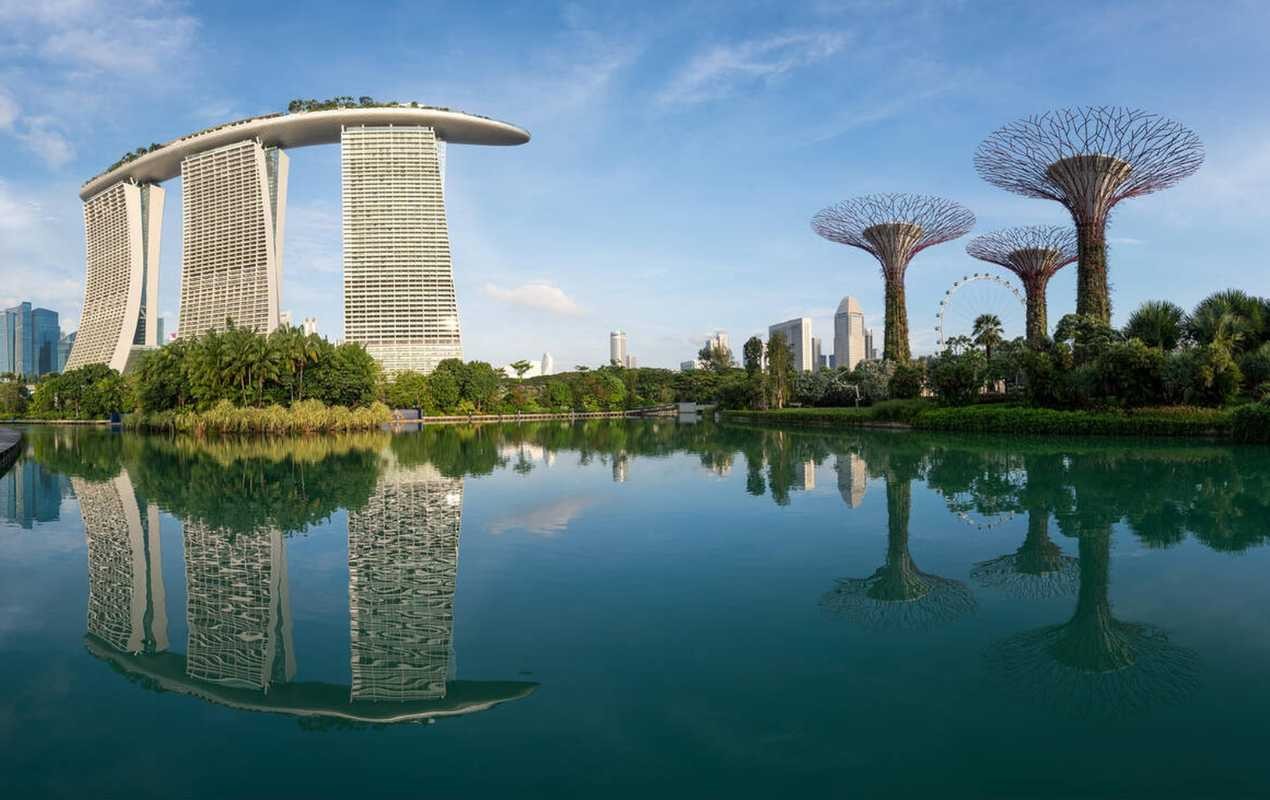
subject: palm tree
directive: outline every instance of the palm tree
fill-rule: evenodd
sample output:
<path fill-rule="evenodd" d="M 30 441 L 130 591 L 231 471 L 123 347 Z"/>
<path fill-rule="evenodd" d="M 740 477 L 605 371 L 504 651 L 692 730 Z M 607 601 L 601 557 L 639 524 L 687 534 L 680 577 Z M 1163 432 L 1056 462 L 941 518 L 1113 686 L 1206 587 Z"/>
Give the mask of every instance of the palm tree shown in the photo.
<path fill-rule="evenodd" d="M 1185 314 L 1182 308 L 1169 301 L 1146 301 L 1131 315 L 1123 331 L 1125 338 L 1137 338 L 1149 346 L 1167 351 L 1173 350 L 1182 339 Z"/>
<path fill-rule="evenodd" d="M 986 356 L 990 361 L 993 346 L 1000 344 L 1003 340 L 1003 326 L 999 317 L 994 314 L 981 314 L 974 320 L 973 331 L 974 344 L 984 347 Z"/>
<path fill-rule="evenodd" d="M 1257 346 L 1264 338 L 1270 325 L 1270 309 L 1264 299 L 1251 296 L 1240 290 L 1227 290 L 1212 294 L 1200 302 L 1185 321 L 1186 333 L 1199 344 L 1212 344 L 1225 327 L 1227 333 L 1233 332 L 1238 333 L 1243 341 L 1253 347 Z"/>

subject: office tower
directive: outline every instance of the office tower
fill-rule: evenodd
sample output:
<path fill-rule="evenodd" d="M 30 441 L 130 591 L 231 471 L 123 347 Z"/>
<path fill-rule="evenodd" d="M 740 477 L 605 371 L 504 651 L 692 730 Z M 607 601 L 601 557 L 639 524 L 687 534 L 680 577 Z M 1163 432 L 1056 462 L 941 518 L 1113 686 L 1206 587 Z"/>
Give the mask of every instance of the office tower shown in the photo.
<path fill-rule="evenodd" d="M 610 333 L 610 364 L 618 366 L 625 366 L 627 363 L 627 334 L 619 329 Z"/>
<path fill-rule="evenodd" d="M 725 349 L 729 349 L 729 338 L 727 332 L 722 330 L 717 330 L 705 340 L 705 347 L 712 350 Z"/>
<path fill-rule="evenodd" d="M 837 475 L 837 484 L 840 495 L 845 503 L 851 508 L 856 508 L 860 506 L 867 489 L 868 479 L 867 465 L 862 458 L 852 452 L 848 454 L 839 454 L 836 459 L 835 468 Z"/>
<path fill-rule="evenodd" d="M 692 371 L 698 369 L 698 362 L 694 359 L 689 361 L 684 361 L 680 362 L 680 371 Z"/>
<path fill-rule="evenodd" d="M 878 353 L 875 344 L 874 332 L 870 329 L 865 331 L 865 351 L 867 360 L 878 360 Z"/>
<path fill-rule="evenodd" d="M 168 647 L 166 608 L 159 529 L 159 513 L 156 506 L 150 504 L 143 515 L 128 474 L 126 470 L 111 481 L 93 482 L 77 477 L 71 479 L 80 508 L 87 540 L 89 581 L 87 631 L 118 650 L 131 653 L 152 653 L 165 651 Z"/>
<path fill-rule="evenodd" d="M 318 323 L 316 317 L 307 317 L 302 320 L 301 329 L 306 336 L 314 335 L 318 335 Z"/>
<path fill-rule="evenodd" d="M 72 332 L 61 338 L 58 344 L 58 372 L 65 372 L 77 335 L 77 330 Z"/>
<path fill-rule="evenodd" d="M 833 356 L 832 354 L 820 354 L 818 358 L 819 362 L 818 367 L 821 369 L 828 369 L 832 368 Z"/>
<path fill-rule="evenodd" d="M 826 362 L 827 367 L 832 369 L 836 368 L 836 358 L 834 354 L 830 353 L 825 356 Z"/>
<path fill-rule="evenodd" d="M 240 688 L 267 690 L 272 684 L 289 682 L 296 670 L 283 533 L 275 528 L 236 530 L 217 528 L 193 518 L 183 521 L 187 574 L 187 611 L 188 633 L 186 670 L 188 677 Z"/>
<path fill-rule="evenodd" d="M 545 376 L 554 374 L 554 362 L 553 358 L 549 352 L 544 352 L 542 357 L 540 374 Z"/>
<path fill-rule="evenodd" d="M 341 148 L 345 332 L 346 340 L 363 344 L 389 373 L 405 370 L 429 372 L 444 358 L 463 358 L 444 196 L 444 143 L 430 127 L 345 126 L 341 135 Z"/>
<path fill-rule="evenodd" d="M 10 372 L 29 378 L 33 378 L 59 371 L 58 356 L 58 347 L 60 332 L 57 312 L 42 308 L 32 308 L 31 302 L 24 302 L 0 313 L 0 373 Z"/>
<path fill-rule="evenodd" d="M 812 359 L 812 371 L 822 368 L 821 339 L 818 337 L 812 337 L 811 341 Z"/>
<path fill-rule="evenodd" d="M 279 316 L 279 326 L 293 326 L 293 316 L 291 311 L 286 310 L 284 311 L 280 311 Z"/>
<path fill-rule="evenodd" d="M 854 369 L 860 361 L 868 358 L 863 314 L 860 306 L 854 297 L 846 296 L 841 300 L 834 317 L 834 346 L 835 366 Z"/>
<path fill-rule="evenodd" d="M 12 465 L 7 472 L 0 474 L 0 520 L 27 529 L 33 528 L 36 523 L 50 522 L 59 519 L 61 500 L 67 492 L 67 478 L 46 468 L 34 459 L 21 459 Z"/>
<path fill-rule="evenodd" d="M 627 354 L 624 366 L 629 369 L 633 369 L 637 368 L 637 360 L 635 356 Z"/>
<path fill-rule="evenodd" d="M 385 469 L 364 509 L 349 512 L 348 533 L 352 700 L 403 701 L 445 697 L 453 663 L 452 639 L 464 479 L 444 477 L 430 465 L 403 469 L 393 464 Z"/>
<path fill-rule="evenodd" d="M 783 335 L 790 349 L 792 365 L 795 371 L 811 371 L 813 367 L 812 338 L 811 334 L 812 326 L 811 319 L 804 317 L 786 321 L 769 326 L 768 332 L 769 338 L 774 334 L 779 333 Z"/>
<path fill-rule="evenodd" d="M 214 329 L 224 329 L 228 323 L 264 334 L 278 328 L 282 254 L 281 241 L 285 221 L 288 157 L 276 148 L 266 148 L 253 138 L 186 156 L 181 163 L 182 191 L 182 265 L 179 336 L 192 338 Z"/>

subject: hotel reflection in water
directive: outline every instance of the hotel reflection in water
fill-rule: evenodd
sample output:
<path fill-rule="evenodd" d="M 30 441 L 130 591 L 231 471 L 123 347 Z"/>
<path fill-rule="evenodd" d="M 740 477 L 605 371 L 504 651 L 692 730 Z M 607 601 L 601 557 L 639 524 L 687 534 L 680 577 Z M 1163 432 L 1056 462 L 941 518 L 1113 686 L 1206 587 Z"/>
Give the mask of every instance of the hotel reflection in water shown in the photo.
<path fill-rule="evenodd" d="M 184 656 L 173 651 L 169 638 L 157 506 L 141 507 L 126 470 L 113 480 L 96 483 L 74 478 L 88 543 L 89 590 L 86 647 L 94 655 L 161 688 L 237 708 L 359 723 L 419 721 L 476 711 L 530 694 L 537 684 L 525 682 L 463 681 L 453 679 L 453 618 L 464 480 L 444 477 L 428 465 L 407 469 L 390 466 L 380 477 L 367 506 L 348 515 L 350 685 L 295 681 L 297 663 L 286 561 L 286 537 L 276 528 L 228 531 L 192 519 L 183 521 L 188 636 Z"/>

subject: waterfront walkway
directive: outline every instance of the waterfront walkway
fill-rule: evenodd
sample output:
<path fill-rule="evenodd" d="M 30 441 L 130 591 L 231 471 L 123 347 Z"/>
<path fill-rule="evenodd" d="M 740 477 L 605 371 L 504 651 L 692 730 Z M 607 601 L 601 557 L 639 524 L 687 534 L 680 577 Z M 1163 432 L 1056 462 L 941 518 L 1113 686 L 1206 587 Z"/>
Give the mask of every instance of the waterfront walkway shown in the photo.
<path fill-rule="evenodd" d="M 4 472 L 11 463 L 15 461 L 20 451 L 20 446 L 22 439 L 21 433 L 16 430 L 5 428 L 0 428 L 0 473 Z"/>

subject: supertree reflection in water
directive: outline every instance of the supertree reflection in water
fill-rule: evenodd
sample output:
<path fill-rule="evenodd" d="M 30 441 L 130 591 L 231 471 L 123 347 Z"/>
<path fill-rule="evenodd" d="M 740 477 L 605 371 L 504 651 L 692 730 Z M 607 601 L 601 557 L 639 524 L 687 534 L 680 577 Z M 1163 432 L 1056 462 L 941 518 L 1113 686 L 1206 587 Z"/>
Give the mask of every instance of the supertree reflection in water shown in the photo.
<path fill-rule="evenodd" d="M 970 573 L 971 579 L 984 588 L 999 589 L 1012 596 L 1022 599 L 1036 599 L 1069 595 L 1076 592 L 1079 581 L 1078 559 L 1063 554 L 1060 547 L 1051 540 L 1048 534 L 1049 516 L 1047 511 L 1036 509 L 1029 512 L 1027 533 L 1023 543 L 1015 552 L 975 564 Z"/>
<path fill-rule="evenodd" d="M 1198 688 L 1198 658 L 1192 651 L 1172 644 L 1166 632 L 1152 625 L 1115 620 L 1108 597 L 1110 528 L 1079 537 L 1079 591 L 1076 609 L 1068 622 L 1021 633 L 1001 641 L 990 649 L 987 656 L 990 671 L 1018 689 L 1021 693 L 1076 717 L 1121 717 L 1145 712 L 1152 707 L 1180 702 Z"/>
<path fill-rule="evenodd" d="M 887 475 L 888 541 L 886 562 L 869 577 L 839 579 L 833 588 L 822 597 L 821 604 L 827 609 L 869 629 L 925 629 L 954 620 L 975 610 L 976 603 L 970 590 L 961 582 L 922 572 L 913 561 L 908 547 L 908 532 L 911 503 L 911 479 L 897 479 L 892 475 Z"/>

